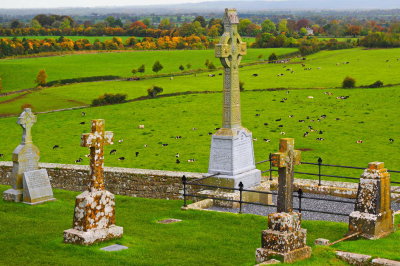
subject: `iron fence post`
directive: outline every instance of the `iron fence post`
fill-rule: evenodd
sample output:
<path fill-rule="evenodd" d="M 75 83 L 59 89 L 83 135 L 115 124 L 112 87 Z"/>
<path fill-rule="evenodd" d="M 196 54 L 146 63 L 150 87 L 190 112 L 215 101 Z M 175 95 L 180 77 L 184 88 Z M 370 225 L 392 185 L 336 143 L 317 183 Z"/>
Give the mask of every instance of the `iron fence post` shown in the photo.
<path fill-rule="evenodd" d="M 318 175 L 319 181 L 318 186 L 321 186 L 321 167 L 322 161 L 323 161 L 321 157 L 319 157 L 318 160 L 319 173 Z"/>
<path fill-rule="evenodd" d="M 299 206 L 299 211 L 301 214 L 302 210 L 302 197 L 303 193 L 302 189 L 299 189 L 298 192 Z"/>
<path fill-rule="evenodd" d="M 185 175 L 183 175 L 182 179 L 183 187 L 183 191 L 184 205 L 182 206 L 187 207 L 186 198 L 186 189 L 187 179 Z"/>
<path fill-rule="evenodd" d="M 239 206 L 240 204 L 239 209 L 239 214 L 243 213 L 242 212 L 242 202 L 243 188 L 243 184 L 241 181 L 239 184 L 239 191 L 240 193 Z"/>
<path fill-rule="evenodd" d="M 272 181 L 273 180 L 272 177 L 272 153 L 270 153 L 269 156 L 269 160 L 270 170 L 269 168 L 270 175 L 270 179 L 268 180 Z"/>

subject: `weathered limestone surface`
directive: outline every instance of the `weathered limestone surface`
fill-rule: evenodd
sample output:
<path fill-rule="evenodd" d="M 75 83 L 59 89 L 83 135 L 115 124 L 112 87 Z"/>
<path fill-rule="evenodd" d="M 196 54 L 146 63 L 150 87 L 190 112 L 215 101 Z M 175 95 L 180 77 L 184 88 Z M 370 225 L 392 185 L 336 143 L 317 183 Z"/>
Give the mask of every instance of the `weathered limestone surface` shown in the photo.
<path fill-rule="evenodd" d="M 33 205 L 55 200 L 48 175 L 45 169 L 29 171 L 23 174 L 23 202 L 27 204 Z"/>
<path fill-rule="evenodd" d="M 12 188 L 8 190 L 3 193 L 3 199 L 7 201 L 11 201 L 20 202 L 23 200 L 23 172 L 31 171 L 39 169 L 38 164 L 39 159 L 40 155 L 39 149 L 33 144 L 32 139 L 31 129 L 36 121 L 36 116 L 32 113 L 30 108 L 26 108 L 19 117 L 17 122 L 23 129 L 22 141 L 20 145 L 14 150 L 12 158 L 13 160 L 13 166 L 10 178 L 11 182 Z"/>
<path fill-rule="evenodd" d="M 337 251 L 336 254 L 337 257 L 352 265 L 370 265 L 369 261 L 370 261 L 372 257 L 368 255 L 359 254 L 355 253 L 345 252 L 341 251 Z"/>
<path fill-rule="evenodd" d="M 85 245 L 90 245 L 94 243 L 122 237 L 123 232 L 123 228 L 115 225 L 115 199 L 113 194 L 105 190 L 103 170 L 104 160 L 104 145 L 113 144 L 113 133 L 104 131 L 104 120 L 92 120 L 92 133 L 82 135 L 81 147 L 90 147 L 91 160 L 90 163 L 90 182 L 89 189 L 76 197 L 75 208 L 73 222 L 73 228 L 68 230 L 64 231 L 64 242 L 69 243 Z"/>
<path fill-rule="evenodd" d="M 330 244 L 330 240 L 321 238 L 319 238 L 315 240 L 314 243 L 316 245 L 326 246 Z"/>
<path fill-rule="evenodd" d="M 290 263 L 308 258 L 311 256 L 311 248 L 306 245 L 306 230 L 301 228 L 301 213 L 290 212 L 292 213 L 275 213 L 268 215 L 268 230 L 264 230 L 262 233 L 262 247 L 256 250 L 256 260 L 259 264 L 272 258 L 277 258 L 285 263 Z"/>
<path fill-rule="evenodd" d="M 214 185 L 238 188 L 239 183 L 243 182 L 244 188 L 248 188 L 259 185 L 261 180 L 261 172 L 255 168 L 255 162 L 252 133 L 247 129 L 242 127 L 241 120 L 239 79 L 239 66 L 242 58 L 246 53 L 246 43 L 242 41 L 237 29 L 239 23 L 239 19 L 235 9 L 226 9 L 224 19 L 224 32 L 221 38 L 220 43 L 216 45 L 215 52 L 215 56 L 219 58 L 224 68 L 223 111 L 223 126 L 212 137 L 208 175 L 214 175 L 209 181 Z"/>
<path fill-rule="evenodd" d="M 390 175 L 384 167 L 384 163 L 378 162 L 369 163 L 369 168 L 365 170 L 360 179 L 360 187 L 356 206 L 354 212 L 350 213 L 349 226 L 349 235 L 360 231 L 362 237 L 370 239 L 378 239 L 386 236 L 394 231 L 394 214 L 391 208 L 390 185 Z"/>
<path fill-rule="evenodd" d="M 373 259 L 371 264 L 374 266 L 400 266 L 400 261 L 396 261 L 385 259 L 379 258 L 375 258 L 377 259 Z"/>

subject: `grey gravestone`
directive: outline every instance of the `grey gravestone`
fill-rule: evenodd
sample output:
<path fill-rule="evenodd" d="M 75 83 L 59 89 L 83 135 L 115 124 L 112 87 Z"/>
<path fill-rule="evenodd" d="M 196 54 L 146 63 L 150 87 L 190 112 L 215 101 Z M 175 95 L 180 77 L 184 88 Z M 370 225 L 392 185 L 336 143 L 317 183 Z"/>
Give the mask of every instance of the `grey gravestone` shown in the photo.
<path fill-rule="evenodd" d="M 101 249 L 101 250 L 108 251 L 116 251 L 128 249 L 128 247 L 122 245 L 116 244 L 102 248 Z"/>
<path fill-rule="evenodd" d="M 241 181 L 245 188 L 253 187 L 259 185 L 261 181 L 261 172 L 255 168 L 255 163 L 252 133 L 241 125 L 240 89 L 239 82 L 239 67 L 241 59 L 246 53 L 246 43 L 242 41 L 237 29 L 239 23 L 239 19 L 235 9 L 225 9 L 224 23 L 225 31 L 221 38 L 220 43 L 216 45 L 215 56 L 219 58 L 224 68 L 223 109 L 223 126 L 212 137 L 208 175 L 213 177 L 204 182 L 227 187 L 237 187 Z"/>
<path fill-rule="evenodd" d="M 12 159 L 13 161 L 13 167 L 11 177 L 12 188 L 8 190 L 3 193 L 3 200 L 10 201 L 21 202 L 23 198 L 23 186 L 22 177 L 24 172 L 31 171 L 39 169 L 38 163 L 40 155 L 39 149 L 33 144 L 32 139 L 31 129 L 36 121 L 36 116 L 32 113 L 30 108 L 25 108 L 19 117 L 17 123 L 22 127 L 23 131 L 22 141 L 20 145 L 14 150 Z"/>
<path fill-rule="evenodd" d="M 52 188 L 50 182 L 47 172 L 44 168 L 40 170 L 37 170 L 25 172 L 23 176 L 23 202 L 31 205 L 43 203 L 43 202 L 55 200 L 53 196 Z"/>

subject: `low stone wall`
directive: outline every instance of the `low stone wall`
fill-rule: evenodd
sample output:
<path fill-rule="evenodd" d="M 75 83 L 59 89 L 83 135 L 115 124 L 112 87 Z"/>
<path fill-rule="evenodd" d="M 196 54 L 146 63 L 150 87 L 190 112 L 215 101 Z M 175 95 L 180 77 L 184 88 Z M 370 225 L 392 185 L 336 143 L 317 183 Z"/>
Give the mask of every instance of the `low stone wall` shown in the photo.
<path fill-rule="evenodd" d="M 107 190 L 115 194 L 137 197 L 167 199 L 178 199 L 182 198 L 182 176 L 186 175 L 188 181 L 202 177 L 201 173 L 178 172 L 140 169 L 104 167 L 105 182 Z M 87 189 L 89 172 L 89 166 L 72 165 L 45 163 L 39 163 L 40 168 L 47 170 L 51 183 L 53 188 L 63 189 L 75 191 L 83 191 Z M 0 162 L 0 184 L 6 185 L 10 185 L 10 176 L 12 169 L 12 162 Z"/>

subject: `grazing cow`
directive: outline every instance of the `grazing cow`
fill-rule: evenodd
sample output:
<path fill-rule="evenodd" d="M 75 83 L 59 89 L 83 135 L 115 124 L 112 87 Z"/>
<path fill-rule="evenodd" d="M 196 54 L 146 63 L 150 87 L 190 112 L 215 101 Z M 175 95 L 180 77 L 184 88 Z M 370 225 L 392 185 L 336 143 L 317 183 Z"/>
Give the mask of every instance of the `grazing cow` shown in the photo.
<path fill-rule="evenodd" d="M 221 73 L 217 74 L 220 76 L 223 74 Z"/>
<path fill-rule="evenodd" d="M 252 74 L 253 77 L 257 77 L 259 75 L 257 74 Z"/>
<path fill-rule="evenodd" d="M 323 139 L 325 138 L 316 138 L 316 140 L 321 141 L 325 140 Z"/>
<path fill-rule="evenodd" d="M 313 99 L 315 97 L 311 96 L 307 96 L 308 99 Z"/>
<path fill-rule="evenodd" d="M 268 142 L 270 142 L 272 140 L 264 138 L 263 141 Z"/>
<path fill-rule="evenodd" d="M 278 121 L 276 122 L 283 120 L 280 118 L 275 120 L 276 121 Z"/>
<path fill-rule="evenodd" d="M 178 158 L 180 157 L 180 154 L 178 153 L 176 153 L 175 157 Z"/>
<path fill-rule="evenodd" d="M 393 143 L 394 141 L 393 137 L 392 139 L 391 137 L 389 140 L 390 143 Z"/>
<path fill-rule="evenodd" d="M 258 141 L 258 139 L 257 138 L 253 138 L 253 141 Z"/>
<path fill-rule="evenodd" d="M 138 157 L 139 156 L 139 152 L 135 152 L 135 156 Z"/>
<path fill-rule="evenodd" d="M 92 156 L 90 154 L 86 154 L 85 157 L 90 158 Z"/>
<path fill-rule="evenodd" d="M 281 135 L 285 135 L 287 133 L 283 132 L 280 132 Z"/>
<path fill-rule="evenodd" d="M 123 141 L 125 140 L 122 139 L 118 140 L 119 145 L 120 144 L 124 142 Z"/>
<path fill-rule="evenodd" d="M 175 139 L 181 139 L 183 137 L 181 136 L 176 136 Z"/>
<path fill-rule="evenodd" d="M 209 74 L 208 77 L 215 77 L 215 74 Z"/>
<path fill-rule="evenodd" d="M 125 160 L 125 157 L 119 157 L 118 160 L 122 160 L 121 161 Z"/>
<path fill-rule="evenodd" d="M 265 127 L 266 126 L 270 125 L 268 123 L 264 123 Z"/>
<path fill-rule="evenodd" d="M 323 134 L 323 131 L 321 130 L 320 129 L 319 134 Z"/>
<path fill-rule="evenodd" d="M 110 155 L 112 155 L 116 154 L 117 150 L 116 149 L 112 149 L 110 152 Z"/>
<path fill-rule="evenodd" d="M 261 115 L 259 114 L 254 115 L 257 117 L 258 117 Z"/>
<path fill-rule="evenodd" d="M 79 160 L 75 160 L 75 163 L 79 163 L 83 161 L 83 159 L 81 158 L 77 159 Z"/>
<path fill-rule="evenodd" d="M 307 137 L 309 134 L 309 132 L 305 132 L 303 135 L 303 137 Z"/>
<path fill-rule="evenodd" d="M 180 160 L 178 159 L 176 159 L 176 163 L 179 164 L 180 162 Z"/>
<path fill-rule="evenodd" d="M 298 122 L 302 123 L 306 121 L 304 120 L 298 120 Z"/>
<path fill-rule="evenodd" d="M 340 118 L 336 118 L 337 121 L 341 119 Z"/>
<path fill-rule="evenodd" d="M 86 123 L 84 122 L 80 122 L 80 125 L 84 125 Z"/>
<path fill-rule="evenodd" d="M 363 140 L 357 140 L 356 143 L 359 144 L 363 143 Z"/>
<path fill-rule="evenodd" d="M 192 128 L 193 131 L 198 129 L 196 128 Z"/>
<path fill-rule="evenodd" d="M 4 154 L 0 154 L 0 158 L 4 157 Z"/>
<path fill-rule="evenodd" d="M 294 115 L 290 115 L 287 117 L 292 118 L 294 117 Z"/>
<path fill-rule="evenodd" d="M 166 144 L 163 144 L 161 145 L 165 147 L 169 145 L 165 143 Z"/>
<path fill-rule="evenodd" d="M 303 68 L 307 65 L 304 64 L 301 64 Z"/>
<path fill-rule="evenodd" d="M 197 161 L 194 159 L 190 159 L 187 161 L 191 163 Z"/>
<path fill-rule="evenodd" d="M 148 145 L 146 144 L 144 144 L 145 149 Z"/>
<path fill-rule="evenodd" d="M 86 113 L 85 112 L 81 112 L 81 116 L 86 116 Z"/>
<path fill-rule="evenodd" d="M 54 145 L 53 148 L 53 150 L 59 148 L 59 145 Z"/>
<path fill-rule="evenodd" d="M 220 130 L 220 128 L 215 128 L 215 130 Z"/>
<path fill-rule="evenodd" d="M 286 91 L 286 94 L 289 94 L 290 92 L 291 91 Z"/>
<path fill-rule="evenodd" d="M 282 127 L 281 128 L 285 126 L 283 125 L 278 125 L 278 127 Z"/>
<path fill-rule="evenodd" d="M 209 132 L 208 135 L 213 135 L 213 133 Z"/>
<path fill-rule="evenodd" d="M 146 127 L 143 125 L 139 125 L 138 128 L 140 129 L 144 129 Z"/>

